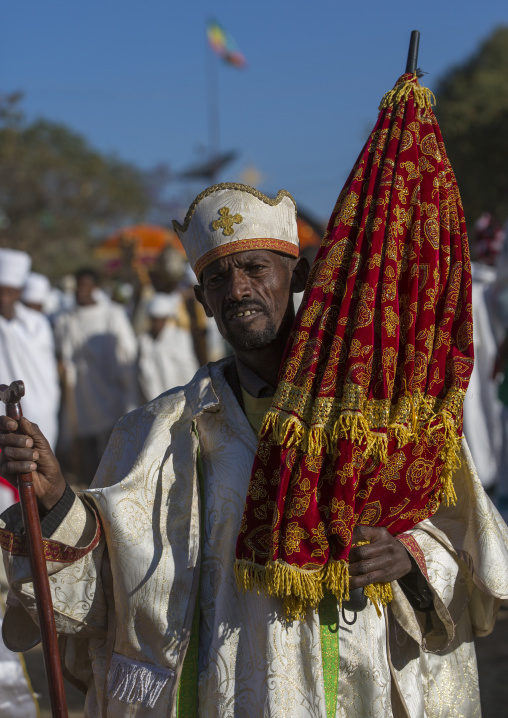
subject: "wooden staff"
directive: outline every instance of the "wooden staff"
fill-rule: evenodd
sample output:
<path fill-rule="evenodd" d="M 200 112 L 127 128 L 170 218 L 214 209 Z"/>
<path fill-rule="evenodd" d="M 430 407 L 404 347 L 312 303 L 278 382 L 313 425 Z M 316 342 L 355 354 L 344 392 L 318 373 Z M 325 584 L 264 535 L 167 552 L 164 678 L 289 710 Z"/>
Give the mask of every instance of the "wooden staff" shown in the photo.
<path fill-rule="evenodd" d="M 31 473 L 18 475 L 18 488 L 32 576 L 40 629 L 53 718 L 68 718 L 66 701 L 54 615 L 47 570 L 37 501 Z M 0 399 L 6 404 L 6 415 L 18 422 L 23 417 L 20 400 L 25 394 L 24 382 L 15 380 L 10 386 L 0 385 Z"/>

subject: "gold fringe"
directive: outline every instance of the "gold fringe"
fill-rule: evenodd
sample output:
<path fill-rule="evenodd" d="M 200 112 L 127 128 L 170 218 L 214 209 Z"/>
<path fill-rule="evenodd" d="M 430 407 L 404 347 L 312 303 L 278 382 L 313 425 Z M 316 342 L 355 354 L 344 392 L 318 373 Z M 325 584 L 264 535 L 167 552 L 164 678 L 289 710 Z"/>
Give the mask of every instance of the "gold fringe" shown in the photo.
<path fill-rule="evenodd" d="M 414 431 L 403 425 L 394 424 L 390 427 L 390 431 L 393 437 L 397 439 L 397 448 L 399 449 L 409 443 L 414 435 Z"/>
<path fill-rule="evenodd" d="M 300 421 L 294 416 L 287 416 L 283 417 L 279 412 L 270 409 L 265 415 L 260 432 L 260 437 L 263 438 L 267 433 L 271 433 L 278 445 L 283 445 L 288 448 L 294 445 L 301 446 L 305 440 L 306 436 L 306 432 L 304 427 Z"/>
<path fill-rule="evenodd" d="M 441 493 L 440 498 L 447 506 L 456 504 L 457 496 L 453 484 L 453 474 L 460 466 L 459 452 L 460 446 L 460 439 L 457 434 L 455 423 L 452 417 L 447 412 L 443 412 L 442 420 L 445 431 L 445 443 L 440 457 L 444 462 L 441 472 Z"/>
<path fill-rule="evenodd" d="M 384 606 L 393 600 L 393 596 L 391 583 L 387 582 L 379 582 L 377 583 L 371 584 L 364 587 L 364 592 L 367 598 L 369 598 L 375 607 L 378 617 L 382 615 L 380 605 Z"/>
<path fill-rule="evenodd" d="M 311 571 L 295 567 L 282 561 L 269 561 L 263 566 L 249 561 L 236 559 L 234 569 L 237 586 L 241 591 L 253 590 L 283 599 L 283 609 L 287 620 L 303 620 L 308 607 L 317 608 L 326 590 L 332 593 L 340 603 L 349 598 L 349 580 L 348 565 L 346 561 L 329 562 L 321 568 Z"/>
<path fill-rule="evenodd" d="M 236 560 L 234 569 L 237 586 L 243 592 L 255 590 L 260 593 L 281 598 L 286 619 L 290 621 L 297 620 L 304 620 L 308 606 L 316 610 L 326 591 L 333 594 L 341 605 L 343 600 L 349 600 L 349 574 L 347 561 L 331 561 L 319 569 L 310 571 L 292 566 L 282 561 L 268 561 L 265 566 L 244 560 Z M 375 606 L 377 614 L 381 616 L 380 606 L 387 605 L 393 598 L 391 583 L 376 583 L 364 587 L 365 594 Z M 359 542 L 358 545 L 369 542 Z"/>
<path fill-rule="evenodd" d="M 318 425 L 307 428 L 299 418 L 276 409 L 270 409 L 266 414 L 260 434 L 262 438 L 270 432 L 276 443 L 287 448 L 297 446 L 310 456 L 319 456 L 323 449 L 329 454 L 334 454 L 339 440 L 346 438 L 363 448 L 363 456 L 380 463 L 386 463 L 388 459 L 388 441 L 393 436 L 397 441 L 397 449 L 401 448 L 411 441 L 417 442 L 422 435 L 429 435 L 444 428 L 445 440 L 440 456 L 444 463 L 441 472 L 441 499 L 446 505 L 455 504 L 457 499 L 452 480 L 454 471 L 461 466 L 458 456 L 460 441 L 453 416 L 445 408 L 435 414 L 432 408 L 432 398 L 419 394 L 409 398 L 411 402 L 411 416 L 410 427 L 395 423 L 389 424 L 385 431 L 371 429 L 362 412 L 343 412 L 332 426 Z"/>
<path fill-rule="evenodd" d="M 411 93 L 413 93 L 415 104 L 419 108 L 431 109 L 432 105 L 436 104 L 435 96 L 429 88 L 423 87 L 411 80 L 407 80 L 398 84 L 384 95 L 379 106 L 379 110 L 385 109 L 407 101 Z M 417 76 L 413 74 L 413 79 Z"/>
<path fill-rule="evenodd" d="M 344 600 L 349 600 L 349 571 L 348 562 L 343 561 L 331 561 L 326 564 L 324 568 L 323 583 L 324 587 L 337 598 L 340 604 Z"/>

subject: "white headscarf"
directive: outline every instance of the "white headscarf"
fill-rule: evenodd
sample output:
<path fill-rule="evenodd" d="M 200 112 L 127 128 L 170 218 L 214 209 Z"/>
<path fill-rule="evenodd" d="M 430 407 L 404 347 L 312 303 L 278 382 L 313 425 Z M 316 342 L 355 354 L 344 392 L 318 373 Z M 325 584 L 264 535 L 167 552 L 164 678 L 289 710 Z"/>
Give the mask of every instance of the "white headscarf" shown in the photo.
<path fill-rule="evenodd" d="M 0 248 L 0 286 L 16 288 L 23 288 L 29 273 L 31 265 L 31 258 L 26 252 L 10 249 Z"/>
<path fill-rule="evenodd" d="M 26 279 L 21 298 L 23 302 L 31 304 L 39 304 L 44 305 L 49 297 L 51 292 L 51 284 L 48 278 L 41 274 L 31 272 Z"/>
<path fill-rule="evenodd" d="M 178 306 L 181 300 L 181 296 L 176 293 L 168 294 L 162 293 L 158 293 L 151 299 L 147 306 L 147 313 L 149 317 L 158 318 L 176 317 Z"/>

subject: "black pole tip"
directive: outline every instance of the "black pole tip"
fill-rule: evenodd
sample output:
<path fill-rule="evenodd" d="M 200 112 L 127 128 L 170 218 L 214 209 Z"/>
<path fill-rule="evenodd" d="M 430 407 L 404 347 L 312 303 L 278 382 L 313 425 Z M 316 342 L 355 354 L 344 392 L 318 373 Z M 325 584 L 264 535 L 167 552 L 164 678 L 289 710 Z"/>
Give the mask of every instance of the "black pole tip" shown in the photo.
<path fill-rule="evenodd" d="M 415 74 L 417 70 L 420 33 L 418 30 L 412 30 L 411 35 L 408 53 L 405 73 Z"/>

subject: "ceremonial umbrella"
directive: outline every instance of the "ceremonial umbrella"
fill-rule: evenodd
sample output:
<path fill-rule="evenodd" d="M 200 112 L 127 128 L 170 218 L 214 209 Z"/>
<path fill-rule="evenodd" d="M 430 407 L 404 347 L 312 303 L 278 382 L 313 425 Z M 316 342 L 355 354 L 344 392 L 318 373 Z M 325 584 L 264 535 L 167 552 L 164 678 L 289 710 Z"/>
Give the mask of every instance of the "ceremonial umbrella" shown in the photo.
<path fill-rule="evenodd" d="M 142 224 L 129 226 L 116 231 L 99 244 L 95 252 L 96 256 L 108 262 L 108 267 L 113 268 L 120 264 L 126 255 L 144 264 L 154 261 L 166 247 L 170 246 L 175 248 L 185 256 L 184 250 L 176 233 L 166 228 L 157 225 Z"/>
<path fill-rule="evenodd" d="M 379 118 L 337 201 L 312 270 L 281 369 L 277 391 L 262 428 L 237 545 L 236 573 L 238 584 L 245 589 L 257 588 L 283 598 L 287 617 L 300 618 L 307 606 L 316 606 L 328 590 L 340 600 L 348 595 L 348 560 L 354 525 L 384 526 L 394 535 L 409 529 L 435 512 L 441 501 L 455 501 L 452 481 L 462 429 L 462 404 L 473 365 L 470 262 L 464 217 L 457 185 L 431 105 L 433 96 L 413 72 L 404 74 L 381 102 Z M 365 593 L 377 603 L 391 600 L 390 584 L 369 586 Z"/>
<path fill-rule="evenodd" d="M 105 262 L 105 269 L 108 273 L 117 274 L 130 270 L 135 273 L 141 285 L 150 285 L 149 268 L 154 265 L 166 248 L 172 247 L 185 257 L 183 247 L 176 233 L 161 226 L 145 224 L 140 224 L 122 228 L 111 235 L 98 245 L 95 251 L 95 255 Z"/>

